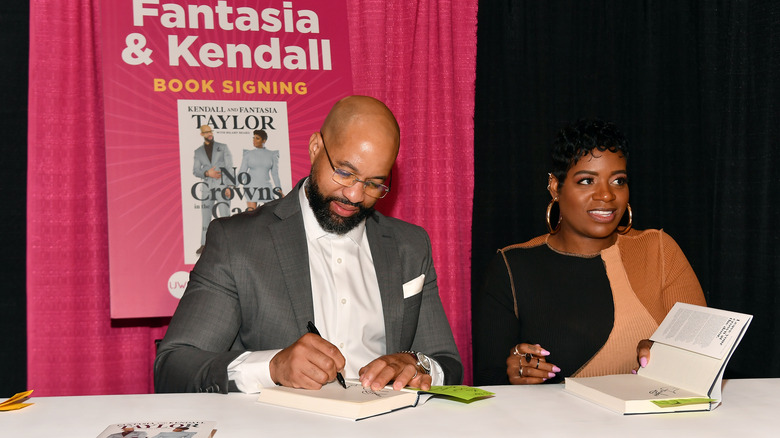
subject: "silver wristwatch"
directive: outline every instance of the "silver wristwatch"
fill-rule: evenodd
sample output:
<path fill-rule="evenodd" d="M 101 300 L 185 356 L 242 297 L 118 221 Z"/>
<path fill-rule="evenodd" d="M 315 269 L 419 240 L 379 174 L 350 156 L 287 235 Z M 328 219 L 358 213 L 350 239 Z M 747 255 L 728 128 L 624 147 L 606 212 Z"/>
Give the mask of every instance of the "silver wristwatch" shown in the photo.
<path fill-rule="evenodd" d="M 432 366 L 430 358 L 424 354 L 420 352 L 406 350 L 399 353 L 403 353 L 410 354 L 416 361 L 416 365 L 421 372 L 425 374 L 430 374 Z"/>

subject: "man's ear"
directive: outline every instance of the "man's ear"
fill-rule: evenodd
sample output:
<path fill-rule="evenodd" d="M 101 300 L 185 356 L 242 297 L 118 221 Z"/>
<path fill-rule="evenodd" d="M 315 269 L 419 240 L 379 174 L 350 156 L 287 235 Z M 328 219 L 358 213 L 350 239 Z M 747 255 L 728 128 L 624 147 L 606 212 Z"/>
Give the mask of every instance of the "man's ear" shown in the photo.
<path fill-rule="evenodd" d="M 310 136 L 309 143 L 309 153 L 311 164 L 314 164 L 314 161 L 321 149 L 321 140 L 319 132 L 315 132 Z"/>

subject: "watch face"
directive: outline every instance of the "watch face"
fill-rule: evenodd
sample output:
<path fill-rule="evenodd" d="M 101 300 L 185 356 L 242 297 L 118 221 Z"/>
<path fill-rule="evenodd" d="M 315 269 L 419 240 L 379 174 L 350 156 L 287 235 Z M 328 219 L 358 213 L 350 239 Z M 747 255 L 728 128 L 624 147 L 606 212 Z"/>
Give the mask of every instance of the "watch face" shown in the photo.
<path fill-rule="evenodd" d="M 431 369 L 431 365 L 430 360 L 427 356 L 422 353 L 417 352 L 418 363 L 429 373 Z"/>

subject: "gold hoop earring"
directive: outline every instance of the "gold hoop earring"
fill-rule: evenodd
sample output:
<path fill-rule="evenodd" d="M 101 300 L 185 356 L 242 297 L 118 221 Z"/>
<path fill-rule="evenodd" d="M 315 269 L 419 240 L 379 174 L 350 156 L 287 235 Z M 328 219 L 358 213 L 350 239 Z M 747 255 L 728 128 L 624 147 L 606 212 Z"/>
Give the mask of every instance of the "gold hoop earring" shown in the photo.
<path fill-rule="evenodd" d="M 553 235 L 559 231 L 560 227 L 561 218 L 560 216 L 555 228 L 553 229 L 550 218 L 552 208 L 554 204 L 558 201 L 556 197 L 551 200 L 547 207 L 546 212 L 546 224 L 550 234 Z"/>
<path fill-rule="evenodd" d="M 629 216 L 628 223 L 625 228 L 621 230 L 619 228 L 618 233 L 622 235 L 627 233 L 632 227 L 632 222 L 633 216 L 631 208 L 629 203 L 627 203 L 627 211 Z"/>

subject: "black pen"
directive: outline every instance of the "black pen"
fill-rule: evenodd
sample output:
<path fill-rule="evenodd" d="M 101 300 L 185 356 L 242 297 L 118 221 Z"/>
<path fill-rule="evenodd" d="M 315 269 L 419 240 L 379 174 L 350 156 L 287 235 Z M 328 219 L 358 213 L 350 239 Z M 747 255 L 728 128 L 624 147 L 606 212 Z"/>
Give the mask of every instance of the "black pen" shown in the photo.
<path fill-rule="evenodd" d="M 318 336 L 321 336 L 318 330 L 312 321 L 308 321 L 307 328 L 308 328 L 308 332 L 314 334 Z M 341 373 L 337 372 L 336 378 L 343 388 L 346 389 L 346 385 L 345 380 Z"/>

